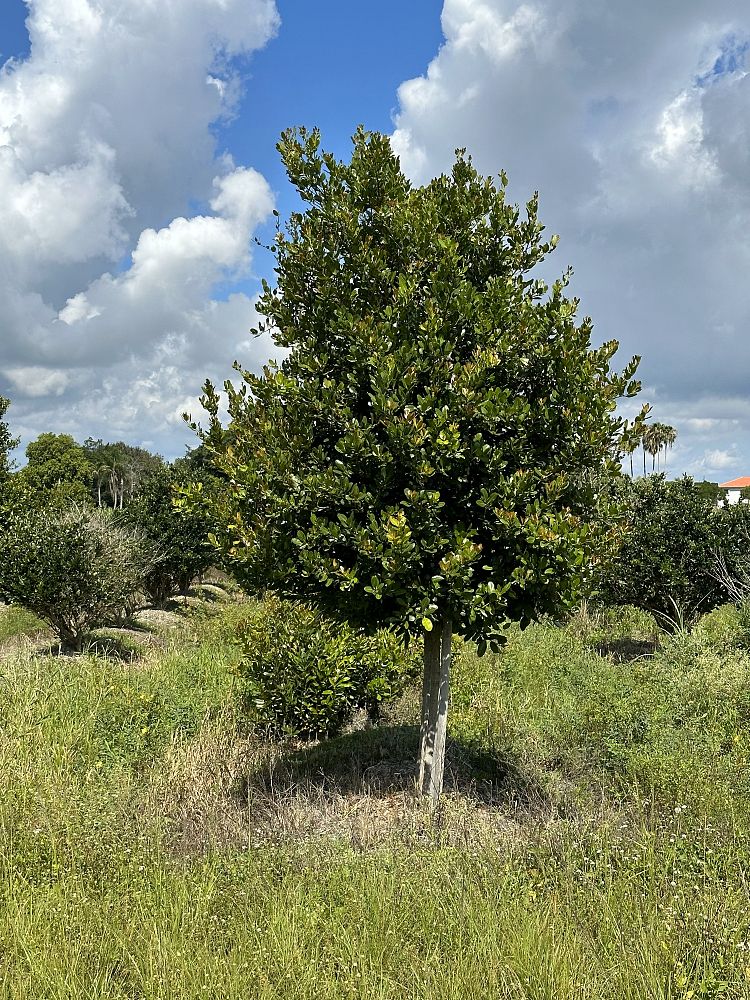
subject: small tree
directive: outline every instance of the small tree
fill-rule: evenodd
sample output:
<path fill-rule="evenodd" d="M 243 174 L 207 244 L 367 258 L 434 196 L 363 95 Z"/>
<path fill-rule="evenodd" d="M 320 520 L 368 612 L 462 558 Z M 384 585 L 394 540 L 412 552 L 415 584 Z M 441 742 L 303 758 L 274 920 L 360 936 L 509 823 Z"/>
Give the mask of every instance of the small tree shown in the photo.
<path fill-rule="evenodd" d="M 239 640 L 241 655 L 236 671 L 241 705 L 252 721 L 272 734 L 314 737 L 329 736 L 337 733 L 357 709 L 365 709 L 371 721 L 378 718 L 381 703 L 400 695 L 409 681 L 413 680 L 418 662 L 411 648 L 407 649 L 391 631 L 383 630 L 370 634 L 329 619 L 303 604 L 267 597 L 240 631 Z"/>
<path fill-rule="evenodd" d="M 591 348 L 591 321 L 576 322 L 576 301 L 565 297 L 566 278 L 549 288 L 529 274 L 556 245 L 543 239 L 534 195 L 524 214 L 505 200 L 506 178 L 482 178 L 461 152 L 450 174 L 412 189 L 385 136 L 358 131 L 349 165 L 319 151 L 319 133 L 285 132 L 278 147 L 290 178 L 307 207 L 294 215 L 275 241 L 277 288 L 266 286 L 258 305 L 277 344 L 290 350 L 280 367 L 269 365 L 260 376 L 242 371 L 243 387 L 226 384 L 231 422 L 227 436 L 218 422 L 219 396 L 208 382 L 204 400 L 213 421 L 203 440 L 214 447 L 216 464 L 228 477 L 220 540 L 244 583 L 322 604 L 330 613 L 371 629 L 383 623 L 425 636 L 420 788 L 435 800 L 442 788 L 452 635 L 455 631 L 481 644 L 501 641 L 506 624 L 573 604 L 586 589 L 592 561 L 609 535 L 611 511 L 597 487 L 600 478 L 618 474 L 621 438 L 633 430 L 613 413 L 619 396 L 636 394 L 635 358 L 620 375 L 609 368 L 617 343 Z"/>
<path fill-rule="evenodd" d="M 124 520 L 144 536 L 151 545 L 155 554 L 154 560 L 144 577 L 144 590 L 157 607 L 163 607 L 176 593 L 185 593 L 195 577 L 205 572 L 215 560 L 215 551 L 209 542 L 208 537 L 213 525 L 201 508 L 184 509 L 175 507 L 175 488 L 204 481 L 185 462 L 178 462 L 172 467 L 163 466 L 149 473 L 141 480 L 138 491 L 124 511 Z"/>
<path fill-rule="evenodd" d="M 665 617 L 692 617 L 698 612 L 706 612 L 726 598 L 726 592 L 719 586 L 712 572 L 717 551 L 724 550 L 725 522 L 710 491 L 702 488 L 714 484 L 696 484 L 688 477 L 669 482 L 660 474 L 621 484 L 626 517 L 623 541 L 616 557 L 602 570 L 599 589 L 602 600 L 610 604 L 630 604 Z"/>
<path fill-rule="evenodd" d="M 48 623 L 59 638 L 63 649 L 78 651 L 84 637 L 91 629 L 108 624 L 120 617 L 123 608 L 142 585 L 143 575 L 149 567 L 150 549 L 142 538 L 117 523 L 109 513 L 82 506 L 73 506 L 66 509 L 26 507 L 17 509 L 11 516 L 6 530 L 0 537 L 0 597 L 26 607 Z"/>

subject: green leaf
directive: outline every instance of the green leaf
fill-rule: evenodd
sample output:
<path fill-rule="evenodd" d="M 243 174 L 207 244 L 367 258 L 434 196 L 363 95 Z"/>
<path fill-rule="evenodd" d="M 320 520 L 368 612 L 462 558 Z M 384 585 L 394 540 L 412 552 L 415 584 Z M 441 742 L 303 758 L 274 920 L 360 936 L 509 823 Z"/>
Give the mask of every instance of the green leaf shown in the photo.
<path fill-rule="evenodd" d="M 606 564 L 619 512 L 607 482 L 618 475 L 617 448 L 626 424 L 615 409 L 636 370 L 631 363 L 622 374 L 610 368 L 614 345 L 592 348 L 592 324 L 576 319 L 576 301 L 566 297 L 567 277 L 550 287 L 530 277 L 553 249 L 556 241 L 543 238 L 536 197 L 529 202 L 526 216 L 506 201 L 505 181 L 480 176 L 467 155 L 459 153 L 451 172 L 420 188 L 407 181 L 386 136 L 358 130 L 348 162 L 323 152 L 319 133 L 289 130 L 278 146 L 290 180 L 301 198 L 302 211 L 292 213 L 275 244 L 277 288 L 264 284 L 257 309 L 285 359 L 256 375 L 239 367 L 243 384 L 226 387 L 230 424 L 220 427 L 218 395 L 206 391 L 212 423 L 203 440 L 223 479 L 212 508 L 221 549 L 242 584 L 254 592 L 270 589 L 308 600 L 357 626 L 389 623 L 419 633 L 420 611 L 450 606 L 455 631 L 472 640 L 490 639 L 507 621 L 571 606 L 591 587 L 595 567 Z"/>

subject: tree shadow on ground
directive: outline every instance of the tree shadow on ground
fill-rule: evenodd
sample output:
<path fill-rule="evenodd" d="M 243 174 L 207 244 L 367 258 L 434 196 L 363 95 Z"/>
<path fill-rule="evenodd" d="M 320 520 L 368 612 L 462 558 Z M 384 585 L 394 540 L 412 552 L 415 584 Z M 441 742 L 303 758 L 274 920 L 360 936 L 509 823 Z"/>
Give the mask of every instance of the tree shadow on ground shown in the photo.
<path fill-rule="evenodd" d="M 598 643 L 595 648 L 599 655 L 613 659 L 617 663 L 626 663 L 645 656 L 653 656 L 658 650 L 660 645 L 658 639 L 640 639 L 629 637 L 624 637 Z"/>
<path fill-rule="evenodd" d="M 238 791 L 245 797 L 252 790 L 283 792 L 292 789 L 308 789 L 312 796 L 326 795 L 385 797 L 398 793 L 416 795 L 418 774 L 419 727 L 415 725 L 383 725 L 363 729 L 319 742 L 291 748 L 276 759 L 272 768 L 264 768 L 248 775 Z M 539 784 L 526 774 L 513 753 L 507 750 L 494 752 L 471 742 L 449 739 L 447 744 L 444 787 L 446 792 L 454 793 L 488 806 L 522 808 L 538 804 L 547 800 L 547 794 Z"/>
<path fill-rule="evenodd" d="M 146 649 L 141 636 L 131 634 L 136 631 L 128 628 L 116 631 L 112 630 L 105 633 L 95 633 L 88 637 L 83 646 L 84 653 L 124 662 L 133 662 L 142 658 Z M 146 630 L 142 630 L 146 636 L 153 634 Z"/>

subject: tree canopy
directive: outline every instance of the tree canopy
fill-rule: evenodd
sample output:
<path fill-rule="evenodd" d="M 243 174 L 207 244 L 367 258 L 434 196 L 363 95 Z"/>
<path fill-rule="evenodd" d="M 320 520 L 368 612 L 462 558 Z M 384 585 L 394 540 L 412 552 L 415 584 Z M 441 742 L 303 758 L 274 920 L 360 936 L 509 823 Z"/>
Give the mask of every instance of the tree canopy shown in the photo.
<path fill-rule="evenodd" d="M 591 566 L 606 542 L 612 523 L 600 480 L 618 474 L 623 441 L 635 429 L 615 413 L 618 397 L 637 394 L 636 358 L 619 374 L 610 367 L 617 343 L 591 347 L 591 321 L 576 319 L 577 301 L 566 296 L 567 274 L 549 288 L 531 273 L 557 243 L 544 238 L 534 195 L 523 212 L 506 200 L 507 178 L 482 178 L 462 151 L 450 172 L 419 188 L 408 183 L 386 136 L 357 131 L 349 164 L 321 151 L 318 131 L 289 130 L 278 146 L 289 176 L 305 205 L 275 237 L 277 287 L 265 286 L 257 308 L 277 343 L 290 351 L 279 366 L 271 364 L 259 375 L 243 370 L 240 388 L 228 383 L 230 435 L 220 425 L 218 392 L 207 382 L 204 400 L 212 419 L 203 440 L 214 447 L 216 464 L 228 477 L 219 539 L 247 584 L 314 601 L 340 616 L 370 628 L 386 623 L 426 635 L 426 659 L 450 659 L 451 630 L 483 643 L 500 639 L 509 620 L 522 621 L 575 602 L 587 588 Z M 435 759 L 441 755 L 434 729 L 447 682 L 435 678 L 424 686 Z"/>
<path fill-rule="evenodd" d="M 76 500 L 82 501 L 88 498 L 92 467 L 82 446 L 69 435 L 45 432 L 26 446 L 27 465 L 19 472 L 20 484 L 39 497 L 52 501 Z"/>
<path fill-rule="evenodd" d="M 12 466 L 10 455 L 12 451 L 19 443 L 18 438 L 14 438 L 5 419 L 11 401 L 5 397 L 0 396 L 0 483 L 6 480 L 11 472 Z"/>

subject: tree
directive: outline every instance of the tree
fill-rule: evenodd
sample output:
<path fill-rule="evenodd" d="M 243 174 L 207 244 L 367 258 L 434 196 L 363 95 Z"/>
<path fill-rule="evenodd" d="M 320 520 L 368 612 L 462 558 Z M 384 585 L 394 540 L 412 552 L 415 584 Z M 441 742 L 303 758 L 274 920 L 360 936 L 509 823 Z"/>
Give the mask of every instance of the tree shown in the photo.
<path fill-rule="evenodd" d="M 624 454 L 627 454 L 629 458 L 630 472 L 630 478 L 634 479 L 633 460 L 633 454 L 639 445 L 639 441 L 637 437 L 632 437 L 627 445 L 623 447 Z"/>
<path fill-rule="evenodd" d="M 195 473 L 188 464 L 183 461 L 153 470 L 142 479 L 137 493 L 125 509 L 123 519 L 148 540 L 154 550 L 155 558 L 144 578 L 144 590 L 157 607 L 163 607 L 174 594 L 186 592 L 193 579 L 207 570 L 215 559 L 215 551 L 207 539 L 213 526 L 202 509 L 198 507 L 188 510 L 174 507 L 175 488 L 201 482 L 201 488 L 208 485 L 208 478 Z"/>
<path fill-rule="evenodd" d="M 659 424 L 655 423 L 647 426 L 644 430 L 642 438 L 642 443 L 644 451 L 644 462 L 646 453 L 650 454 L 652 461 L 652 474 L 655 470 L 655 458 L 661 447 Z M 644 467 L 644 475 L 645 473 L 645 465 Z"/>
<path fill-rule="evenodd" d="M 688 477 L 669 482 L 660 474 L 622 485 L 624 505 L 627 512 L 623 541 L 616 558 L 601 571 L 600 596 L 608 604 L 630 604 L 672 619 L 677 614 L 687 618 L 708 610 L 727 598 L 712 575 L 717 550 L 724 550 L 722 520 L 708 484 L 696 484 Z"/>
<path fill-rule="evenodd" d="M 164 463 L 160 456 L 154 454 L 145 449 L 122 442 L 106 443 L 101 440 L 88 438 L 83 446 L 92 468 L 92 499 L 96 498 L 97 506 L 110 506 L 115 509 L 122 509 L 136 494 L 142 481 L 153 472 L 164 467 Z"/>
<path fill-rule="evenodd" d="M 662 427 L 662 445 L 664 448 L 664 469 L 666 473 L 667 461 L 667 450 L 673 447 L 677 439 L 677 432 L 675 428 L 669 425 L 664 424 Z"/>
<path fill-rule="evenodd" d="M 556 245 L 542 239 L 535 194 L 523 215 L 505 199 L 507 179 L 482 178 L 461 151 L 450 174 L 414 189 L 403 174 L 386 137 L 358 130 L 349 165 L 320 150 L 318 131 L 285 131 L 278 148 L 306 209 L 293 215 L 275 240 L 277 288 L 265 284 L 258 308 L 277 344 L 290 352 L 280 366 L 270 364 L 259 376 L 243 370 L 239 389 L 227 383 L 231 433 L 228 438 L 218 420 L 219 397 L 209 382 L 203 399 L 212 421 L 202 440 L 215 449 L 215 464 L 228 476 L 219 539 L 245 585 L 311 601 L 337 616 L 370 629 L 385 623 L 424 636 L 424 672 L 420 764 L 420 788 L 435 801 L 442 788 L 452 635 L 455 631 L 481 644 L 499 643 L 507 624 L 573 604 L 586 589 L 592 561 L 608 537 L 611 512 L 598 488 L 599 477 L 619 474 L 620 439 L 636 430 L 614 414 L 618 396 L 636 394 L 636 358 L 618 375 L 609 368 L 617 343 L 591 348 L 591 321 L 575 322 L 577 302 L 566 297 L 567 275 L 549 288 L 529 274 Z"/>
<path fill-rule="evenodd" d="M 664 449 L 665 470 L 667 449 L 673 446 L 677 437 L 677 431 L 669 425 L 660 422 L 644 425 L 639 441 L 632 442 L 633 451 L 640 444 L 643 450 L 643 474 L 646 475 L 646 454 L 651 455 L 652 463 L 652 473 L 659 470 L 659 462 L 661 455 L 661 450 Z M 631 454 L 631 479 L 632 477 L 632 452 Z"/>
<path fill-rule="evenodd" d="M 718 504 L 719 500 L 723 498 L 725 494 L 719 487 L 718 483 L 711 482 L 711 481 L 704 480 L 694 482 L 694 487 L 701 497 L 710 501 L 714 507 Z"/>
<path fill-rule="evenodd" d="M 111 513 L 82 505 L 71 505 L 64 507 L 23 505 L 16 508 L 0 538 L 0 597 L 26 607 L 48 623 L 59 638 L 63 649 L 77 651 L 89 630 L 115 621 L 141 583 L 150 563 L 150 550 L 143 538 L 116 523 Z"/>
<path fill-rule="evenodd" d="M 70 435 L 49 433 L 42 434 L 26 448 L 27 465 L 18 474 L 25 487 L 42 502 L 83 501 L 89 497 L 89 484 L 94 472 L 83 448 Z"/>
<path fill-rule="evenodd" d="M 8 478 L 12 469 L 12 463 L 9 455 L 18 444 L 20 439 L 12 437 L 11 433 L 5 418 L 10 402 L 7 398 L 0 396 L 0 484 L 4 483 Z"/>

